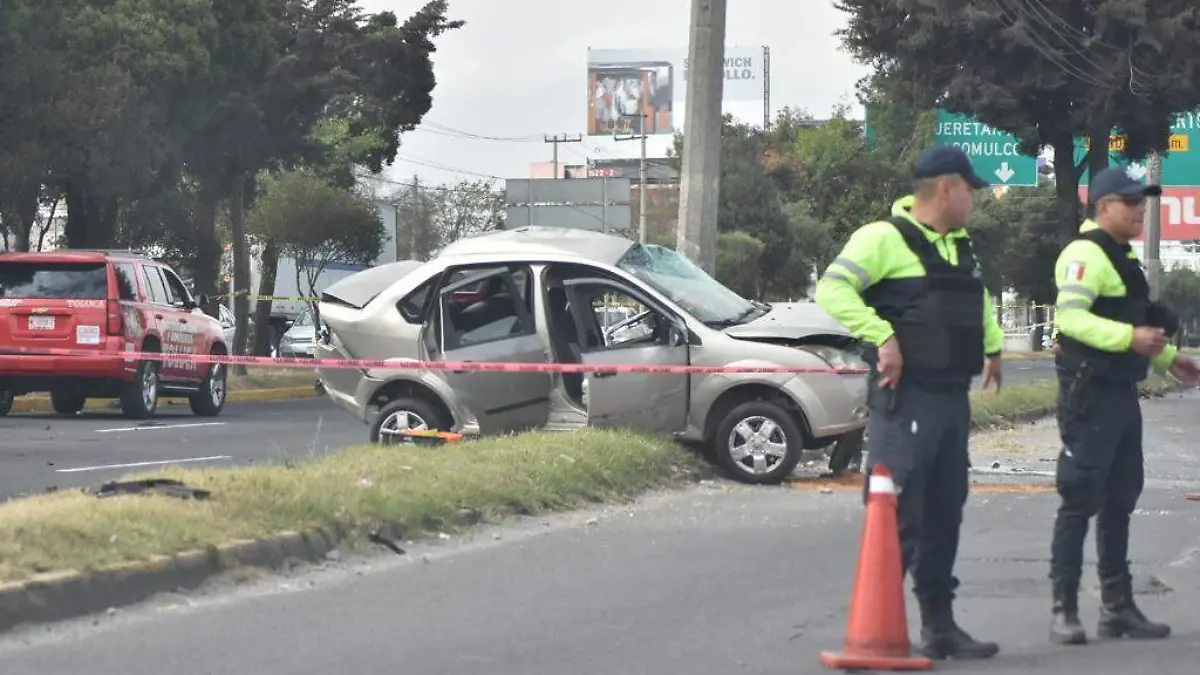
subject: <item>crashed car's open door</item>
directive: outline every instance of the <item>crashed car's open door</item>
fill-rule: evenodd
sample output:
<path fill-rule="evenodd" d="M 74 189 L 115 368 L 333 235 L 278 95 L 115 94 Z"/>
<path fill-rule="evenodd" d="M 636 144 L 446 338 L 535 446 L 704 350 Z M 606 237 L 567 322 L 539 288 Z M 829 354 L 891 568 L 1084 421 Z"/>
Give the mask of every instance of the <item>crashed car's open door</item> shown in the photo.
<path fill-rule="evenodd" d="M 580 340 L 581 361 L 586 365 L 628 365 L 685 366 L 689 364 L 689 349 L 685 329 L 677 319 L 648 301 L 644 295 L 625 284 L 601 278 L 585 278 L 564 281 L 569 297 Z M 588 425 L 603 427 L 623 427 L 661 433 L 680 431 L 686 423 L 690 375 L 683 373 L 598 372 L 586 374 Z M 598 318 L 609 313 L 606 308 L 614 306 L 634 307 L 633 317 L 605 327 Z"/>
<path fill-rule="evenodd" d="M 491 266 L 444 287 L 439 294 L 436 318 L 429 326 L 434 358 L 440 361 L 475 362 L 548 363 L 547 350 L 536 329 L 528 286 L 530 275 L 528 268 Z M 476 416 L 482 434 L 491 434 L 518 431 L 545 426 L 549 418 L 552 375 L 547 372 L 488 372 L 461 370 L 444 372 L 443 376 L 464 405 Z"/>

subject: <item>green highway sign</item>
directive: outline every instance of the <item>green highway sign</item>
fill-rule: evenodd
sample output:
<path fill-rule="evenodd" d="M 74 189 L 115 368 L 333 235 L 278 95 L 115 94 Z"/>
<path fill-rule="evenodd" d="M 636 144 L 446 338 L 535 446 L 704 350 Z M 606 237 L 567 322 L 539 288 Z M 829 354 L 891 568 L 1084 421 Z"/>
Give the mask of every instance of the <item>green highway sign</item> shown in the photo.
<path fill-rule="evenodd" d="M 1177 115 L 1170 137 L 1169 152 L 1162 157 L 1162 185 L 1168 187 L 1200 187 L 1200 134 L 1200 110 Z M 1109 144 L 1111 161 L 1118 166 L 1126 167 L 1134 178 L 1141 181 L 1146 175 L 1146 161 L 1131 162 L 1123 154 L 1125 138 L 1114 131 Z M 1087 139 L 1076 139 L 1075 161 L 1077 165 L 1082 162 L 1089 146 Z M 1086 166 L 1080 179 L 1080 186 L 1088 186 L 1088 173 Z"/>
<path fill-rule="evenodd" d="M 934 144 L 939 145 L 951 145 L 959 147 L 970 159 L 977 174 L 994 185 L 1015 186 L 1036 186 L 1038 180 L 1037 161 L 1035 157 L 1020 154 L 1017 150 L 1018 142 L 1015 136 L 993 128 L 968 116 L 955 114 L 939 109 L 935 123 Z"/>

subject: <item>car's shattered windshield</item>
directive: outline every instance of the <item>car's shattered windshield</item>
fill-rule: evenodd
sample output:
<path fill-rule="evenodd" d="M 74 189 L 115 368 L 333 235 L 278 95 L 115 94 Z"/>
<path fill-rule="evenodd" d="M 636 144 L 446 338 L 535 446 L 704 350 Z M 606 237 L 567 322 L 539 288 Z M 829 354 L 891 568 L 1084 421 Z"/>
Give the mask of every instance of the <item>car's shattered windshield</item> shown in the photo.
<path fill-rule="evenodd" d="M 658 245 L 634 245 L 618 264 L 618 267 L 635 275 L 671 299 L 706 324 L 729 325 L 746 319 L 756 311 L 755 305 L 723 285 L 676 251 Z"/>

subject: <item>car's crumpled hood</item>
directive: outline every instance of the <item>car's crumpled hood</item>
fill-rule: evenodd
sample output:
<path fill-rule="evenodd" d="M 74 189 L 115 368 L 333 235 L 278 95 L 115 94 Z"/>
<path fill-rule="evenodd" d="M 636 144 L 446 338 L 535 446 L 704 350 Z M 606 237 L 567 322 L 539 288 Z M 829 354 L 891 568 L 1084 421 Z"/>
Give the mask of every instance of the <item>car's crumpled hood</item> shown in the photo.
<path fill-rule="evenodd" d="M 724 329 L 725 334 L 738 339 L 758 339 L 803 340 L 807 338 L 835 338 L 838 342 L 853 338 L 844 326 L 816 304 L 811 302 L 799 302 L 795 303 L 774 303 L 770 312 L 752 321 Z"/>

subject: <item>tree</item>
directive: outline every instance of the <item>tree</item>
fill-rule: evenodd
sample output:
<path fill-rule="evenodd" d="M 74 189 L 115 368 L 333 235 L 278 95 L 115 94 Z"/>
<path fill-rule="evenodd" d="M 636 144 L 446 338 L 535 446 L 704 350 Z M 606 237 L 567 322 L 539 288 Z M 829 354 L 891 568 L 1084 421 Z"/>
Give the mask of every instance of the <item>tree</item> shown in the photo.
<path fill-rule="evenodd" d="M 503 189 L 497 187 L 492 179 L 477 180 L 464 180 L 455 184 L 433 188 L 430 195 L 432 202 L 432 224 L 437 250 L 460 239 L 495 229 L 505 210 L 505 198 Z"/>
<path fill-rule="evenodd" d="M 316 281 L 331 262 L 365 265 L 373 264 L 381 253 L 386 231 L 375 206 L 369 199 L 340 188 L 306 170 L 293 170 L 266 179 L 262 196 L 247 216 L 248 230 L 261 240 L 275 242 L 282 254 L 295 259 L 297 288 L 306 289 L 309 297 L 317 297 Z M 310 302 L 313 315 L 317 317 L 316 302 Z"/>
<path fill-rule="evenodd" d="M 761 297 L 762 271 L 760 264 L 765 248 L 763 242 L 745 232 L 734 231 L 719 233 L 716 257 L 716 269 L 717 277 L 723 284 L 744 297 Z"/>
<path fill-rule="evenodd" d="M 203 0 L 45 0 L 6 0 L 0 7 L 0 131 L 0 202 L 4 203 L 6 226 L 19 248 L 26 247 L 39 200 L 50 201 L 62 193 L 67 207 L 66 237 L 71 247 L 110 245 L 119 201 L 152 187 L 156 170 L 173 151 L 193 109 L 185 94 L 197 77 L 204 75 L 214 38 L 213 23 Z"/>
<path fill-rule="evenodd" d="M 766 172 L 765 163 L 769 158 L 767 140 L 761 130 L 735 121 L 728 114 L 723 120 L 722 141 L 721 184 L 719 199 L 718 233 L 741 232 L 761 242 L 765 248 L 758 260 L 761 290 L 756 297 L 791 295 L 798 289 L 788 288 L 784 279 L 788 265 L 803 264 L 801 260 L 792 260 L 795 244 L 789 221 L 783 210 L 783 203 L 779 188 Z M 671 160 L 678 165 L 682 160 L 683 138 L 677 134 Z"/>
<path fill-rule="evenodd" d="M 838 0 L 836 6 L 849 15 L 849 23 L 839 34 L 852 53 L 895 87 L 915 107 L 970 114 L 992 127 L 1012 133 L 1021 140 L 1021 152 L 1031 156 L 1047 145 L 1054 149 L 1058 229 L 1069 234 L 1080 221 L 1078 184 L 1085 165 L 1093 172 L 1109 164 L 1109 131 L 1115 127 L 1127 134 L 1127 156 L 1140 159 L 1149 152 L 1165 150 L 1175 113 L 1194 109 L 1200 102 L 1200 88 L 1195 71 L 1200 44 L 1195 4 L 1181 0 L 1163 0 L 1149 3 L 1133 0 L 1044 0 L 1034 3 L 964 0 L 950 4 L 942 0 Z M 1080 163 L 1075 162 L 1075 138 L 1090 138 L 1092 149 Z"/>
<path fill-rule="evenodd" d="M 1180 346 L 1192 346 L 1192 336 L 1200 327 L 1200 272 L 1192 268 L 1184 266 L 1175 266 L 1164 271 L 1160 293 L 1160 300 L 1168 307 L 1179 315 L 1181 327 L 1175 343 Z"/>

